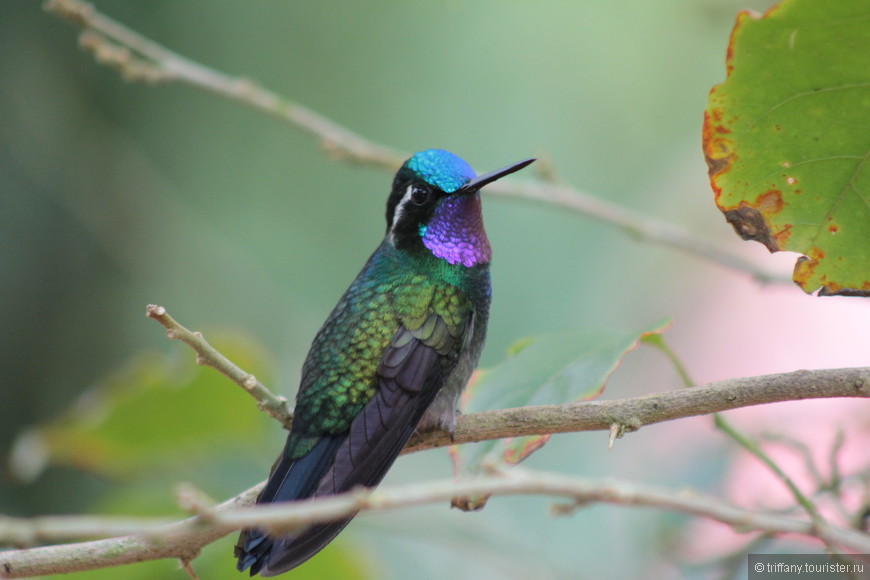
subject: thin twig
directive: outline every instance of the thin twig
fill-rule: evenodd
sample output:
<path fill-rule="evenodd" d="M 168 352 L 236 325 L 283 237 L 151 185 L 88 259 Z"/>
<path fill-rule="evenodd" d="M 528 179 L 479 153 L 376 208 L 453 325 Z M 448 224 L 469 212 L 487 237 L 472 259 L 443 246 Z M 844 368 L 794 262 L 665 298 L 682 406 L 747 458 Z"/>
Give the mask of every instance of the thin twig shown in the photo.
<path fill-rule="evenodd" d="M 696 235 L 677 225 L 644 215 L 606 200 L 602 197 L 581 191 L 568 185 L 543 181 L 526 181 L 507 179 L 487 186 L 486 193 L 523 200 L 537 201 L 568 209 L 619 229 L 634 239 L 664 245 L 743 273 L 748 273 L 758 282 L 764 284 L 793 284 L 791 278 L 758 266 L 740 254 L 705 237 Z"/>
<path fill-rule="evenodd" d="M 98 62 L 117 69 L 125 80 L 145 82 L 179 82 L 241 104 L 279 119 L 303 130 L 317 139 L 326 151 L 335 157 L 393 172 L 409 155 L 374 142 L 301 105 L 263 88 L 250 80 L 225 74 L 182 56 L 124 26 L 99 12 L 90 4 L 81 0 L 46 0 L 45 9 L 62 17 L 83 29 L 80 43 L 83 48 L 93 53 Z M 671 247 L 737 271 L 747 273 L 761 283 L 792 283 L 790 278 L 758 266 L 735 251 L 692 233 L 676 225 L 649 217 L 563 184 L 554 182 L 545 175 L 543 180 L 531 181 L 503 180 L 489 186 L 486 191 L 490 194 L 540 202 L 568 209 L 618 228 L 634 238 Z"/>
<path fill-rule="evenodd" d="M 806 471 L 816 488 L 819 492 L 831 490 L 831 483 L 822 474 L 814 459 L 812 450 L 808 444 L 784 434 L 778 433 L 768 433 L 766 432 L 761 434 L 760 439 L 765 442 L 777 443 L 789 449 L 799 456 L 802 460 Z"/>
<path fill-rule="evenodd" d="M 690 490 L 675 490 L 649 485 L 617 481 L 606 481 L 564 476 L 553 473 L 513 469 L 509 472 L 473 479 L 436 481 L 375 490 L 363 490 L 301 502 L 242 507 L 252 502 L 261 487 L 259 485 L 222 504 L 209 513 L 167 525 L 154 525 L 153 520 L 142 519 L 142 534 L 68 545 L 52 546 L 0 553 L 0 578 L 14 578 L 108 567 L 160 558 L 188 558 L 204 545 L 239 528 L 254 525 L 273 530 L 285 530 L 341 518 L 358 511 L 386 511 L 449 501 L 455 496 L 502 495 L 541 495 L 566 498 L 577 504 L 604 503 L 617 505 L 650 507 L 712 519 L 734 527 L 742 532 L 787 533 L 819 538 L 824 542 L 861 553 L 870 553 L 870 537 L 858 531 L 830 525 L 816 526 L 810 522 L 744 509 Z"/>
<path fill-rule="evenodd" d="M 764 451 L 759 443 L 750 437 L 737 431 L 721 414 L 715 413 L 713 417 L 715 426 L 727 434 L 743 448 L 762 462 L 788 489 L 798 504 L 809 516 L 814 529 L 826 529 L 831 525 L 819 510 L 813 501 L 805 494 L 800 489 L 791 477 Z M 823 535 L 818 535 L 825 545 L 826 551 L 838 561 L 845 562 L 842 558 L 842 547 L 838 543 Z"/>
<path fill-rule="evenodd" d="M 717 411 L 713 415 L 714 425 L 734 441 L 765 464 L 786 486 L 799 505 L 806 511 L 815 526 L 823 526 L 826 522 L 810 498 L 805 495 L 785 472 L 761 447 L 758 443 L 732 426 L 730 422 Z M 646 336 L 644 340 L 658 347 L 668 356 L 687 388 L 694 389 L 694 383 L 687 370 L 678 357 L 667 345 L 661 335 Z M 829 551 L 836 552 L 836 546 L 827 545 Z M 810 457 L 807 461 L 811 469 L 815 467 Z"/>
<path fill-rule="evenodd" d="M 830 475 L 827 487 L 839 498 L 841 494 L 840 485 L 842 481 L 842 475 L 840 471 L 839 457 L 845 443 L 845 434 L 842 428 L 838 427 L 828 458 L 828 462 Z"/>
<path fill-rule="evenodd" d="M 794 482 L 774 460 L 768 456 L 757 442 L 748 436 L 737 431 L 730 424 L 721 414 L 714 414 L 714 425 L 747 451 L 761 461 L 788 489 L 797 502 L 817 525 L 823 525 L 824 521 L 815 505 L 798 487 Z"/>
<path fill-rule="evenodd" d="M 253 397 L 257 400 L 259 407 L 284 425 L 289 428 L 292 420 L 292 415 L 286 398 L 275 395 L 257 380 L 255 376 L 244 371 L 229 360 L 208 343 L 200 332 L 191 331 L 173 319 L 163 306 L 149 305 L 146 308 L 146 317 L 156 320 L 166 328 L 166 334 L 168 338 L 181 340 L 195 351 L 197 364 L 210 366 L 223 374 L 240 386 Z"/>
<path fill-rule="evenodd" d="M 98 515 L 80 515 L 17 517 L 0 515 L 0 545 L 30 546 L 63 541 L 146 533 L 150 530 L 159 530 L 175 522 L 176 518 L 158 518 L 116 517 L 109 517 Z"/>

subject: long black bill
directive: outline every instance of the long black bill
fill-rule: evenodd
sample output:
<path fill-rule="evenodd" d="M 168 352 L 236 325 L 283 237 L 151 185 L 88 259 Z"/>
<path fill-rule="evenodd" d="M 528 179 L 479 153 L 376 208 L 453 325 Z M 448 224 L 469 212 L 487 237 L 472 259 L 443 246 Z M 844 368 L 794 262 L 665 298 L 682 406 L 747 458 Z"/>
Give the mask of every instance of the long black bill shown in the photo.
<path fill-rule="evenodd" d="M 531 158 L 513 164 L 505 167 L 476 177 L 461 187 L 454 193 L 466 193 L 479 190 L 486 185 L 503 177 L 518 171 L 533 163 L 537 159 Z"/>

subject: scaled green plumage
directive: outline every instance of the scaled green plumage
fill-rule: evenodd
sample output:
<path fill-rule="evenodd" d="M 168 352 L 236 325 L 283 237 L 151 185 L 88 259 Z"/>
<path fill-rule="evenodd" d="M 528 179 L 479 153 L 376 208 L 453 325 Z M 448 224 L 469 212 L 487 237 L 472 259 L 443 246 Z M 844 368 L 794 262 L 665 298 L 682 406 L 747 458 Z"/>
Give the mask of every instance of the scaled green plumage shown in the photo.
<path fill-rule="evenodd" d="M 323 434 L 336 434 L 346 431 L 353 420 L 374 395 L 378 387 L 377 371 L 387 347 L 400 328 L 409 330 L 408 338 L 415 337 L 445 356 L 456 355 L 463 343 L 468 320 L 474 307 L 462 288 L 452 284 L 458 276 L 452 270 L 463 266 L 443 268 L 432 258 L 416 260 L 412 270 L 393 248 L 382 246 L 373 256 L 353 285 L 343 297 L 315 338 L 302 372 L 302 384 L 294 415 L 294 428 L 291 434 L 291 457 L 297 457 L 309 451 L 317 437 Z"/>

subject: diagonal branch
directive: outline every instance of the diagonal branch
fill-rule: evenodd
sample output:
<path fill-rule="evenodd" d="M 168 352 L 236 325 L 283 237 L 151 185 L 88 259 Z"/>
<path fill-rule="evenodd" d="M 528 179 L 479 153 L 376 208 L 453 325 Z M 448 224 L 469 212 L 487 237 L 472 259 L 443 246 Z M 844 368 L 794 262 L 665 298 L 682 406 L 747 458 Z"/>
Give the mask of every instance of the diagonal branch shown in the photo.
<path fill-rule="evenodd" d="M 78 0 L 45 0 L 44 9 L 60 16 L 85 30 L 80 37 L 81 48 L 93 53 L 98 62 L 116 69 L 124 79 L 133 82 L 158 83 L 178 82 L 244 105 L 300 128 L 319 140 L 325 150 L 341 158 L 393 171 L 406 159 L 400 152 L 375 143 L 313 111 L 263 88 L 248 79 L 226 75 L 178 54 L 130 29 L 97 11 L 92 4 Z"/>
<path fill-rule="evenodd" d="M 97 11 L 92 5 L 81 0 L 45 0 L 45 9 L 62 17 L 83 29 L 80 39 L 81 47 L 93 53 L 97 61 L 118 70 L 125 80 L 150 83 L 178 82 L 244 105 L 288 123 L 315 137 L 329 154 L 339 158 L 393 172 L 409 154 L 374 142 L 301 105 L 265 89 L 250 80 L 225 74 L 182 56 L 124 26 Z M 789 278 L 758 266 L 732 250 L 673 224 L 652 218 L 612 203 L 602 198 L 550 180 L 520 181 L 508 179 L 490 185 L 486 191 L 491 194 L 545 203 L 570 210 L 620 229 L 635 239 L 664 245 L 747 274 L 762 283 L 792 283 Z"/>
<path fill-rule="evenodd" d="M 191 331 L 176 321 L 168 313 L 164 307 L 156 305 L 147 305 L 146 310 L 146 317 L 156 320 L 166 328 L 167 338 L 180 340 L 189 346 L 197 353 L 196 362 L 200 365 L 206 365 L 216 369 L 241 387 L 258 401 L 258 407 L 280 422 L 288 428 L 292 420 L 292 415 L 286 398 L 275 395 L 257 380 L 255 376 L 244 371 L 224 356 L 208 343 L 200 332 Z"/>
<path fill-rule="evenodd" d="M 475 479 L 435 481 L 376 490 L 361 489 L 346 494 L 293 503 L 248 507 L 261 487 L 256 486 L 202 514 L 167 525 L 161 520 L 142 519 L 139 534 L 82 543 L 0 552 L 0 578 L 13 578 L 103 568 L 161 558 L 178 558 L 187 561 L 203 546 L 241 527 L 256 525 L 278 532 L 338 519 L 359 511 L 387 511 L 434 503 L 448 502 L 456 496 L 501 495 L 541 495 L 568 499 L 572 503 L 554 506 L 554 513 L 562 515 L 569 514 L 578 506 L 590 503 L 650 507 L 712 519 L 734 527 L 744 532 L 787 533 L 807 536 L 860 553 L 870 553 L 870 537 L 858 531 L 832 525 L 816 526 L 811 522 L 738 507 L 713 497 L 689 490 L 673 490 L 656 486 L 628 482 L 579 478 L 547 472 L 514 469 Z M 27 533 L 27 520 L 14 522 L 21 534 Z M 103 528 L 111 526 L 112 518 L 104 518 Z M 98 533 L 100 528 L 89 530 L 83 527 L 82 532 Z"/>

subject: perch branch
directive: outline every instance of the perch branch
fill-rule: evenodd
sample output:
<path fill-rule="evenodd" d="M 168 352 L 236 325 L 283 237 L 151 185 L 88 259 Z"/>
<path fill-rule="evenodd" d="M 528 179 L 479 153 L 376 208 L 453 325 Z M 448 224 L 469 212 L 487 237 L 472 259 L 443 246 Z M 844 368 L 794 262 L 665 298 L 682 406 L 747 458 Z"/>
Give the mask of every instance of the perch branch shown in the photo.
<path fill-rule="evenodd" d="M 81 0 L 46 0 L 44 9 L 60 16 L 81 28 L 80 46 L 93 54 L 98 62 L 116 69 L 128 81 L 149 82 L 178 82 L 241 104 L 290 124 L 312 135 L 331 156 L 393 172 L 409 155 L 374 142 L 303 106 L 266 89 L 248 79 L 227 75 L 178 54 L 124 26 L 99 12 L 90 4 Z M 567 209 L 618 228 L 636 239 L 668 246 L 737 271 L 747 273 L 762 283 L 792 283 L 790 278 L 756 265 L 731 249 L 694 234 L 676 225 L 646 216 L 566 185 L 546 180 L 522 181 L 509 179 L 497 182 L 486 188 L 489 194 L 544 203 Z"/>
<path fill-rule="evenodd" d="M 629 398 L 605 401 L 583 401 L 558 405 L 545 405 L 495 410 L 458 416 L 453 439 L 446 432 L 434 431 L 415 435 L 405 449 L 405 453 L 431 448 L 503 438 L 557 433 L 602 430 L 609 431 L 616 425 L 619 434 L 638 430 L 645 425 L 750 406 L 794 400 L 847 397 L 870 398 L 870 367 L 794 371 L 792 372 L 726 380 L 701 386 Z M 207 343 L 200 333 L 192 332 L 173 319 L 163 307 L 149 304 L 145 315 L 158 321 L 165 327 L 170 338 L 182 340 L 195 351 L 198 363 L 216 368 L 256 398 L 259 406 L 287 427 L 292 419 L 286 399 L 277 396 L 227 359 Z"/>
<path fill-rule="evenodd" d="M 762 404 L 807 399 L 847 397 L 870 398 L 870 367 L 814 370 L 730 379 L 691 388 L 607 401 L 583 401 L 559 405 L 546 405 L 486 411 L 457 417 L 454 443 L 467 443 L 500 438 L 557 433 L 601 430 L 608 431 L 616 424 L 622 433 L 633 431 L 650 424 Z M 450 435 L 440 432 L 432 432 L 416 436 L 405 449 L 406 452 L 451 445 Z"/>
<path fill-rule="evenodd" d="M 346 494 L 293 503 L 247 507 L 259 491 L 258 485 L 200 515 L 167 525 L 162 521 L 142 519 L 140 534 L 80 543 L 0 552 L 0 578 L 15 578 L 102 568 L 161 558 L 178 558 L 188 561 L 203 546 L 241 527 L 256 525 L 278 532 L 342 518 L 359 511 L 386 511 L 449 501 L 455 496 L 502 495 L 542 495 L 569 499 L 571 504 L 553 506 L 556 514 L 566 514 L 587 503 L 600 503 L 657 508 L 716 520 L 744 532 L 787 533 L 815 537 L 826 543 L 861 553 L 870 553 L 870 537 L 856 530 L 832 525 L 817 526 L 810 522 L 742 508 L 691 490 L 676 490 L 636 483 L 588 479 L 516 468 L 509 471 L 473 479 L 435 481 L 377 490 L 357 490 Z M 19 535 L 33 537 L 35 530 L 27 529 L 28 521 L 14 522 Z M 85 532 L 97 533 L 111 526 L 111 517 Z"/>

